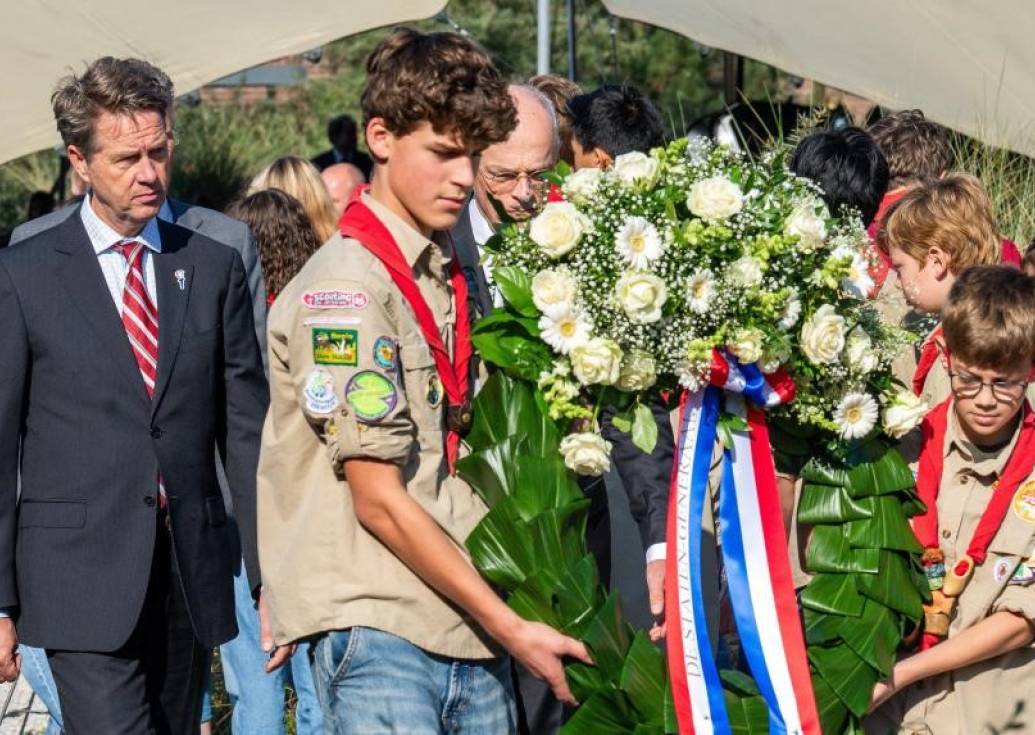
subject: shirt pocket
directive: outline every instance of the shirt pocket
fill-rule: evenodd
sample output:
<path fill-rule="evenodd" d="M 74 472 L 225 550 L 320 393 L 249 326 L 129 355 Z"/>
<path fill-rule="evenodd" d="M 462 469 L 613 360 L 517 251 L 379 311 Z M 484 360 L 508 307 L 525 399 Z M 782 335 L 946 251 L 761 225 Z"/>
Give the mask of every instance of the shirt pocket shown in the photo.
<path fill-rule="evenodd" d="M 400 376 L 414 423 L 423 431 L 442 431 L 444 419 L 444 407 L 446 403 L 445 390 L 430 349 L 423 339 L 406 338 L 399 347 Z"/>

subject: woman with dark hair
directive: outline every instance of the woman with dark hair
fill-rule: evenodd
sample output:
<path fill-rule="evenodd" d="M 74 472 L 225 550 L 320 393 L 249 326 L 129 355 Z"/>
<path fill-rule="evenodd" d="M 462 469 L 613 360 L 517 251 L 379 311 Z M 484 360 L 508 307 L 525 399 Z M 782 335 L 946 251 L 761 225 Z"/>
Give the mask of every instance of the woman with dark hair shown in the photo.
<path fill-rule="evenodd" d="M 258 191 L 232 204 L 226 214 L 247 224 L 256 240 L 267 293 L 268 304 L 272 304 L 276 296 L 320 246 L 320 242 L 309 217 L 299 201 L 281 190 L 273 188 Z"/>

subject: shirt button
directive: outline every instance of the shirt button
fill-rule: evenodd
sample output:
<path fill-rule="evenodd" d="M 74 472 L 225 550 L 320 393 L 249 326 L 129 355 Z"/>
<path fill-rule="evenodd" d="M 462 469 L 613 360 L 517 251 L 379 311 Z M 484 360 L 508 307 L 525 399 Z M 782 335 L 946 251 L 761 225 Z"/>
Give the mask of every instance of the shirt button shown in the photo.
<path fill-rule="evenodd" d="M 942 537 L 945 539 L 949 539 L 951 536 L 951 532 L 947 529 L 946 529 L 942 531 Z"/>
<path fill-rule="evenodd" d="M 143 500 L 145 505 L 152 508 L 155 504 L 155 498 L 152 496 L 145 496 Z"/>

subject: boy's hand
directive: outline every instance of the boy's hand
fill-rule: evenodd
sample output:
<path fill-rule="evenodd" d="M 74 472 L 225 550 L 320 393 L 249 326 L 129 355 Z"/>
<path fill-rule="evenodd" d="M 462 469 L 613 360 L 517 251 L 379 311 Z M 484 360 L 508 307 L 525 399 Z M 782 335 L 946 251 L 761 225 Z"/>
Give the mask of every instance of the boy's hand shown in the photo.
<path fill-rule="evenodd" d="M 575 658 L 589 665 L 593 663 L 584 644 L 576 639 L 564 635 L 549 626 L 540 623 L 521 620 L 501 642 L 532 674 L 548 683 L 557 699 L 566 704 L 573 706 L 578 704 L 570 690 L 565 677 L 562 659 L 568 656 Z"/>
<path fill-rule="evenodd" d="M 875 684 L 873 692 L 871 696 L 871 703 L 867 713 L 871 713 L 898 692 L 894 683 L 895 673 L 893 669 L 891 677 L 885 681 L 879 681 Z"/>

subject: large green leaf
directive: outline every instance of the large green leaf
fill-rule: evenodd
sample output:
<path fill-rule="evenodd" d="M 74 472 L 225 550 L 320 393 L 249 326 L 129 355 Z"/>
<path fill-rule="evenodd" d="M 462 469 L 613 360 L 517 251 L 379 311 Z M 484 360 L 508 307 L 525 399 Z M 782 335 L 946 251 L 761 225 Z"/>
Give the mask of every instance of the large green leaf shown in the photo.
<path fill-rule="evenodd" d="M 815 646 L 808 648 L 807 653 L 809 659 L 826 684 L 830 686 L 851 712 L 860 717 L 866 713 L 871 700 L 873 688 L 878 679 L 878 672 L 871 667 L 850 648 L 846 644 L 830 647 Z"/>
<path fill-rule="evenodd" d="M 813 527 L 806 553 L 806 570 L 811 573 L 855 573 L 877 574 L 879 570 L 879 551 L 875 549 L 860 549 L 852 548 L 843 526 L 822 525 Z"/>
<path fill-rule="evenodd" d="M 897 611 L 913 620 L 918 620 L 922 612 L 922 603 L 912 578 L 909 558 L 905 553 L 894 551 L 881 551 L 881 573 L 877 575 L 855 575 L 859 592 L 865 596 Z"/>
<path fill-rule="evenodd" d="M 631 429 L 631 435 L 633 443 L 646 454 L 651 454 L 654 450 L 658 436 L 658 427 L 653 413 L 650 407 L 641 403 L 635 406 L 633 414 L 633 421 Z"/>
<path fill-rule="evenodd" d="M 724 696 L 731 732 L 737 735 L 768 735 L 770 731 L 769 726 L 769 711 L 765 700 L 760 696 L 739 696 L 728 691 L 724 691 Z"/>
<path fill-rule="evenodd" d="M 535 389 L 523 381 L 518 381 L 500 372 L 494 372 L 485 383 L 474 400 L 474 414 L 472 427 L 464 441 L 475 450 L 480 450 L 514 437 L 525 437 L 529 452 L 545 457 L 555 455 L 560 441 L 560 433 L 556 425 L 543 411 L 537 401 Z"/>
<path fill-rule="evenodd" d="M 902 638 L 898 618 L 892 610 L 873 600 L 867 600 L 860 619 L 843 618 L 839 630 L 840 636 L 851 649 L 884 677 L 889 676 L 895 661 L 896 650 Z"/>
<path fill-rule="evenodd" d="M 563 632 L 578 638 L 582 638 L 585 630 L 596 610 L 602 606 L 605 600 L 605 594 L 599 582 L 595 558 L 588 554 L 568 570 L 560 580 L 555 590 L 557 609 L 563 623 Z"/>
<path fill-rule="evenodd" d="M 585 701 L 581 705 L 561 729 L 562 735 L 631 735 L 637 723 L 636 712 L 623 691 L 605 688 L 595 693 Z"/>
<path fill-rule="evenodd" d="M 549 509 L 563 506 L 582 499 L 584 496 L 571 472 L 564 464 L 559 455 L 552 458 L 543 458 L 520 455 L 512 466 L 513 482 L 511 494 L 523 517 L 529 517 Z"/>
<path fill-rule="evenodd" d="M 756 683 L 751 676 L 743 672 L 732 669 L 722 669 L 719 671 L 720 679 L 726 689 L 739 696 L 745 697 L 760 696 L 761 694 Z"/>
<path fill-rule="evenodd" d="M 829 461 L 812 460 L 802 469 L 802 476 L 807 484 L 813 484 L 845 487 L 853 498 L 893 493 L 912 488 L 914 484 L 913 475 L 897 450 L 891 449 L 881 441 L 872 441 L 862 450 L 857 451 L 848 464 L 834 464 Z"/>
<path fill-rule="evenodd" d="M 523 438 L 516 435 L 459 459 L 456 464 L 457 473 L 477 491 L 487 506 L 492 507 L 512 494 L 516 483 L 515 470 L 518 455 L 524 446 Z"/>
<path fill-rule="evenodd" d="M 472 334 L 472 343 L 483 360 L 500 368 L 508 375 L 535 383 L 543 372 L 550 369 L 553 363 L 553 356 L 548 346 L 536 337 L 530 336 L 524 326 L 515 320 L 509 323 L 501 323 L 492 328 Z"/>
<path fill-rule="evenodd" d="M 816 574 L 801 594 L 801 601 L 803 605 L 820 612 L 857 617 L 862 613 L 864 601 L 857 588 L 856 577 L 869 577 L 875 575 L 833 574 Z"/>
<path fill-rule="evenodd" d="M 834 691 L 820 675 L 812 675 L 813 692 L 815 696 L 821 727 L 821 732 L 831 734 L 841 733 L 849 716 L 848 709 Z"/>
<path fill-rule="evenodd" d="M 641 716 L 641 720 L 663 726 L 666 667 L 665 659 L 661 653 L 650 641 L 649 637 L 640 630 L 635 636 L 627 655 L 620 679 L 620 686 Z"/>
<path fill-rule="evenodd" d="M 538 317 L 539 311 L 534 304 L 532 298 L 531 279 L 526 271 L 512 266 L 501 266 L 492 269 L 493 280 L 509 306 L 523 316 L 528 317 Z"/>
<path fill-rule="evenodd" d="M 798 510 L 798 522 L 804 524 L 841 523 L 852 520 L 859 520 L 869 517 L 869 510 L 851 497 L 845 488 L 827 485 L 805 484 L 802 489 Z"/>
<path fill-rule="evenodd" d="M 839 615 L 835 615 L 819 612 L 808 607 L 804 607 L 802 611 L 803 621 L 803 628 L 807 644 L 812 645 L 830 644 L 838 640 L 840 636 L 840 628 L 842 621 L 848 620 L 855 624 L 859 622 L 859 618 L 849 618 Z"/>
<path fill-rule="evenodd" d="M 590 651 L 595 667 L 601 671 L 608 681 L 616 682 L 620 681 L 625 657 L 632 643 L 633 631 L 622 615 L 620 600 L 617 593 L 612 592 L 588 625 L 583 639 Z"/>
<path fill-rule="evenodd" d="M 527 577 L 523 583 L 514 590 L 507 600 L 509 607 L 525 620 L 541 622 L 559 629 L 565 624 L 555 607 L 553 592 L 557 584 L 557 576 L 553 570 L 541 569 Z"/>
<path fill-rule="evenodd" d="M 858 501 L 871 511 L 872 515 L 869 519 L 848 522 L 848 537 L 853 547 L 860 548 L 873 548 L 899 550 L 917 554 L 922 553 L 922 547 L 917 540 L 902 509 L 900 498 L 893 496 L 873 496 Z"/>

